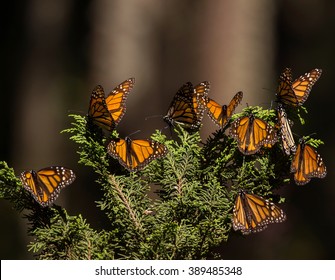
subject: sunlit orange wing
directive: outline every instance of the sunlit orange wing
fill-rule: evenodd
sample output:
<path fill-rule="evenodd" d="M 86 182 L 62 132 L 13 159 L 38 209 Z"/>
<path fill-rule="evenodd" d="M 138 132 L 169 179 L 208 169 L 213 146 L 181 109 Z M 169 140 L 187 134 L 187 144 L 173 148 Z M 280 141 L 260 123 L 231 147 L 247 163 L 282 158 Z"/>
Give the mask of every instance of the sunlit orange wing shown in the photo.
<path fill-rule="evenodd" d="M 240 190 L 236 198 L 234 207 L 233 212 L 233 227 L 235 231 L 241 230 L 242 234 L 246 234 L 259 232 L 265 229 L 269 224 L 282 222 L 286 220 L 286 216 L 283 210 L 273 203 L 263 197 Z"/>
<path fill-rule="evenodd" d="M 114 130 L 116 125 L 114 120 L 111 114 L 108 110 L 105 98 L 105 96 L 103 88 L 101 85 L 97 85 L 92 92 L 89 107 L 88 115 L 89 121 L 90 121 L 94 124 L 110 132 Z"/>
<path fill-rule="evenodd" d="M 118 124 L 124 115 L 126 111 L 126 100 L 128 96 L 128 95 L 133 88 L 134 87 L 135 79 L 133 78 L 129 78 L 131 79 L 126 80 L 119 85 L 110 92 L 106 99 L 106 102 L 107 108 L 111 115 L 116 125 Z"/>
<path fill-rule="evenodd" d="M 304 185 L 308 183 L 313 177 L 322 178 L 326 176 L 327 172 L 326 167 L 321 157 L 313 147 L 308 144 L 306 144 L 304 140 L 300 139 L 297 149 L 291 164 L 291 172 L 294 173 L 294 179 L 297 185 Z"/>
<path fill-rule="evenodd" d="M 153 140 L 141 140 L 143 139 L 132 140 L 127 137 L 124 139 L 112 140 L 109 144 L 107 148 L 109 154 L 113 157 L 119 160 L 119 163 L 129 171 L 138 171 L 142 169 L 155 159 L 160 158 L 166 155 L 167 149 L 165 145 Z"/>
<path fill-rule="evenodd" d="M 52 166 L 41 169 L 37 172 L 33 170 L 21 172 L 20 179 L 24 188 L 31 193 L 34 198 L 40 205 L 44 207 L 48 206 L 53 203 L 58 196 L 61 189 L 72 183 L 76 177 L 72 170 L 61 166 Z"/>
<path fill-rule="evenodd" d="M 277 140 L 277 136 L 276 131 L 273 127 L 263 120 L 255 117 L 251 113 L 250 115 L 238 118 L 233 122 L 231 126 L 230 133 L 231 137 L 237 140 L 238 148 L 243 154 L 248 155 L 258 152 L 263 145 L 273 145 Z"/>

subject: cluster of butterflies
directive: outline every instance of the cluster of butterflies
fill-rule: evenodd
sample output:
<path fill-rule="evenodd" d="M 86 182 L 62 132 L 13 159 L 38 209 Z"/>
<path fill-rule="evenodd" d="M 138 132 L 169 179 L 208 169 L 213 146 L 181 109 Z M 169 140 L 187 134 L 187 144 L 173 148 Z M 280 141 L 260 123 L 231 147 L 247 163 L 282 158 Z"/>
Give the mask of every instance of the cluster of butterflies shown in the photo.
<path fill-rule="evenodd" d="M 214 123 L 222 129 L 230 125 L 229 135 L 236 140 L 239 151 L 245 155 L 251 155 L 257 153 L 263 147 L 272 147 L 280 137 L 285 155 L 293 154 L 290 170 L 294 175 L 295 182 L 299 185 L 305 185 L 314 177 L 322 178 L 326 177 L 326 167 L 321 157 L 313 147 L 307 143 L 302 136 L 297 147 L 291 130 L 292 122 L 287 118 L 286 108 L 297 108 L 303 105 L 310 93 L 313 86 L 322 74 L 322 69 L 313 69 L 293 81 L 291 69 L 287 67 L 280 76 L 277 94 L 277 125 L 274 127 L 251 113 L 236 119 L 230 124 L 230 120 L 236 108 L 240 103 L 243 97 L 243 92 L 237 92 L 228 105 L 221 105 L 209 97 L 210 86 L 209 82 L 205 81 L 193 87 L 191 83 L 184 84 L 179 90 L 175 96 L 164 119 L 171 127 L 176 123 L 191 131 L 199 129 L 205 110 Z M 240 190 L 236 198 L 233 211 L 233 228 L 247 234 L 264 230 L 268 224 L 281 222 L 286 219 L 286 215 L 277 205 L 260 196 Z"/>
<path fill-rule="evenodd" d="M 262 147 L 271 147 L 281 138 L 284 152 L 288 155 L 294 154 L 291 167 L 295 182 L 299 185 L 303 185 L 309 182 L 312 177 L 324 178 L 326 174 L 326 168 L 318 152 L 301 137 L 297 147 L 291 129 L 291 123 L 287 116 L 286 107 L 297 108 L 305 102 L 313 86 L 323 72 L 319 69 L 313 69 L 293 81 L 290 68 L 286 68 L 281 75 L 277 96 L 278 125 L 274 127 L 251 113 L 230 122 L 236 108 L 241 102 L 243 95 L 241 91 L 236 93 L 228 105 L 221 105 L 209 97 L 210 84 L 207 80 L 195 86 L 189 82 L 184 84 L 176 93 L 163 119 L 171 128 L 177 124 L 190 131 L 195 131 L 200 128 L 205 110 L 214 123 L 223 129 L 230 125 L 229 135 L 236 140 L 240 152 L 246 155 L 256 154 Z M 240 190 L 235 201 L 233 212 L 233 229 L 240 230 L 244 234 L 261 231 L 266 228 L 268 224 L 284 221 L 286 217 L 284 212 L 272 202 L 260 196 Z M 88 122 L 109 132 L 114 131 L 126 112 L 126 100 L 135 83 L 135 78 L 130 78 L 113 89 L 106 98 L 102 85 L 96 86 L 92 92 L 88 112 Z M 128 137 L 111 140 L 107 147 L 107 151 L 110 156 L 118 160 L 120 164 L 130 172 L 138 171 L 144 168 L 152 161 L 167 155 L 168 149 L 164 144 L 148 139 L 140 139 L 132 140 Z M 56 199 L 61 189 L 75 181 L 75 175 L 72 170 L 59 166 L 53 166 L 36 171 L 26 171 L 21 174 L 20 178 L 25 189 L 29 191 L 38 203 L 43 207 L 48 206 Z"/>
<path fill-rule="evenodd" d="M 313 147 L 307 143 L 303 137 L 300 139 L 297 147 L 291 129 L 291 122 L 288 118 L 285 108 L 296 108 L 304 104 L 308 97 L 313 86 L 322 73 L 322 69 L 313 69 L 293 81 L 292 76 L 291 69 L 286 68 L 280 76 L 277 94 L 277 117 L 278 123 L 276 128 L 272 127 L 266 122 L 251 115 L 240 118 L 233 122 L 230 133 L 237 140 L 239 149 L 243 153 L 247 155 L 255 153 L 262 147 L 271 147 L 277 140 L 277 130 L 278 130 L 284 152 L 287 155 L 293 154 L 293 158 L 291 163 L 290 172 L 294 173 L 294 180 L 297 185 L 304 185 L 308 183 L 312 177 L 323 178 L 327 175 L 326 167 L 321 157 Z M 286 220 L 286 216 L 282 209 L 273 203 L 263 197 L 240 190 L 235 201 L 233 212 L 233 226 L 234 230 L 240 230 L 244 234 L 254 233 L 264 230 L 268 224 L 282 222 Z"/>
<path fill-rule="evenodd" d="M 135 80 L 134 78 L 130 78 L 119 85 L 111 91 L 106 98 L 102 86 L 98 85 L 92 92 L 90 102 L 88 116 L 89 121 L 109 132 L 113 131 L 119 123 L 124 115 L 126 110 L 126 100 L 128 95 L 134 86 Z M 141 139 L 131 140 L 128 136 L 123 139 L 121 138 L 111 140 L 107 147 L 107 151 L 109 155 L 118 160 L 121 165 L 131 172 L 138 171 L 142 169 L 152 161 L 155 159 L 162 157 L 167 154 L 167 149 L 165 145 L 156 141 L 148 139 Z"/>

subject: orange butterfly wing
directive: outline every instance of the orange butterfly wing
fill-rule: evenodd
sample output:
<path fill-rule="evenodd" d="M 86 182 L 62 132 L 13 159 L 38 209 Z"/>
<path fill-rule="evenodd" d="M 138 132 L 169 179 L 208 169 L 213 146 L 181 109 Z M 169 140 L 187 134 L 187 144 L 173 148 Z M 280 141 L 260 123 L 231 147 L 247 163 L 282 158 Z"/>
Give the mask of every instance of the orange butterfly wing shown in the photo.
<path fill-rule="evenodd" d="M 107 108 L 111 115 L 116 125 L 118 124 L 124 115 L 126 111 L 126 107 L 125 103 L 128 96 L 128 95 L 133 88 L 134 87 L 135 79 L 131 78 L 123 82 L 111 91 L 110 93 L 106 98 L 106 102 Z"/>
<path fill-rule="evenodd" d="M 111 114 L 108 110 L 105 98 L 103 87 L 101 85 L 97 85 L 92 92 L 89 106 L 88 117 L 91 122 L 96 125 L 106 130 L 112 132 L 115 128 L 116 124 Z"/>
<path fill-rule="evenodd" d="M 300 105 L 302 105 L 307 99 L 313 86 L 320 77 L 322 73 L 322 69 L 312 69 L 312 70 L 308 72 L 301 76 L 292 83 L 292 88 Z"/>
<path fill-rule="evenodd" d="M 304 139 L 300 139 L 298 147 L 291 164 L 291 172 L 294 173 L 294 179 L 297 185 L 305 185 L 310 181 L 312 177 L 323 178 L 326 176 L 327 172 L 326 167 L 321 157 L 313 147 L 305 143 Z"/>
<path fill-rule="evenodd" d="M 242 190 L 240 190 L 236 198 L 234 207 L 233 212 L 233 227 L 235 231 L 241 230 L 242 234 L 246 234 L 259 232 L 265 229 L 269 223 L 277 223 L 282 222 L 286 220 L 286 216 L 282 209 L 273 203 L 268 200 L 261 197 L 257 195 L 248 193 Z"/>
<path fill-rule="evenodd" d="M 201 121 L 203 117 L 203 115 L 205 108 L 205 100 L 209 93 L 210 89 L 210 83 L 207 81 L 203 81 L 194 87 L 194 93 L 192 94 L 193 104 L 194 109 L 196 114 L 198 114 L 198 119 Z"/>

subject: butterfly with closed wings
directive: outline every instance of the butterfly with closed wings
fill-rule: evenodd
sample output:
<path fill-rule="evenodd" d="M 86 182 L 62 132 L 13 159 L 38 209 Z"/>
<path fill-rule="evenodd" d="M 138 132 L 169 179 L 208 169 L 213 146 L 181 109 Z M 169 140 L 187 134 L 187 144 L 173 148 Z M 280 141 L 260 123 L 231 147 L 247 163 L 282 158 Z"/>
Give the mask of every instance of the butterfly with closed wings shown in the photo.
<path fill-rule="evenodd" d="M 72 170 L 61 166 L 50 166 L 37 171 L 32 170 L 21 172 L 20 179 L 24 188 L 31 193 L 35 200 L 43 207 L 50 206 L 59 195 L 61 189 L 71 184 L 75 180 L 76 176 Z"/>
<path fill-rule="evenodd" d="M 292 161 L 290 170 L 294 175 L 294 179 L 297 185 L 304 185 L 308 183 L 313 177 L 320 178 L 324 178 L 327 173 L 326 167 L 321 157 L 317 152 L 314 147 L 306 143 L 305 139 L 301 138 L 298 145 L 297 149 Z"/>
<path fill-rule="evenodd" d="M 278 103 L 277 111 L 278 123 L 280 134 L 282 141 L 282 146 L 284 151 L 286 155 L 289 155 L 296 152 L 296 146 L 294 138 L 291 129 L 292 123 L 287 117 L 287 115 L 282 105 Z"/>

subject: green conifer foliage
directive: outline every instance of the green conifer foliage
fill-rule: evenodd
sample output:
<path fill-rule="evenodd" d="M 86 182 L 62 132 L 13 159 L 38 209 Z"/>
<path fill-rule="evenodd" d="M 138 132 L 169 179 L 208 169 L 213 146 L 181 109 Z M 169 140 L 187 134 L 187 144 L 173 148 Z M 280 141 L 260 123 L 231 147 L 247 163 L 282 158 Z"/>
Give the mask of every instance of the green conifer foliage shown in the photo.
<path fill-rule="evenodd" d="M 241 189 L 263 196 L 276 203 L 284 202 L 284 199 L 275 194 L 277 189 L 288 183 L 292 177 L 290 173 L 291 156 L 286 156 L 281 149 L 280 141 L 271 147 L 264 147 L 256 154 L 245 156 L 238 149 L 235 140 L 224 130 L 218 130 L 211 135 L 203 143 L 198 132 L 190 133 L 178 126 L 175 127 L 173 137 L 165 135 L 157 130 L 151 138 L 166 145 L 168 152 L 166 156 L 153 161 L 140 172 L 129 172 L 120 165 L 118 161 L 109 156 L 106 149 L 110 137 L 106 137 L 101 131 L 89 125 L 85 116 L 71 115 L 73 120 L 71 128 L 62 131 L 71 135 L 70 139 L 78 145 L 79 164 L 90 167 L 97 177 L 96 182 L 103 192 L 103 196 L 95 205 L 107 215 L 109 223 L 104 230 L 95 230 L 87 223 L 82 215 L 70 216 L 65 209 L 55 204 L 42 209 L 24 189 L 13 169 L 4 162 L 0 162 L 0 197 L 10 201 L 15 209 L 21 213 L 25 208 L 24 216 L 29 221 L 29 234 L 35 237 L 27 247 L 40 259 L 210 259 L 223 257 L 214 252 L 216 248 L 228 240 L 229 235 L 232 231 L 232 212 L 236 196 Z M 235 114 L 232 119 L 251 113 L 273 125 L 276 123 L 276 110 L 263 110 L 259 107 L 247 107 L 239 114 Z M 317 147 L 322 141 L 309 138 L 309 143 Z M 111 137 L 117 137 L 116 130 Z M 151 196 L 154 188 L 156 196 Z"/>

